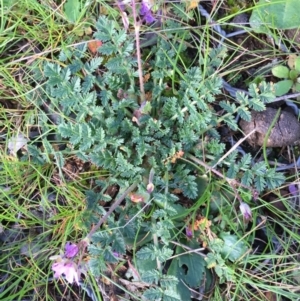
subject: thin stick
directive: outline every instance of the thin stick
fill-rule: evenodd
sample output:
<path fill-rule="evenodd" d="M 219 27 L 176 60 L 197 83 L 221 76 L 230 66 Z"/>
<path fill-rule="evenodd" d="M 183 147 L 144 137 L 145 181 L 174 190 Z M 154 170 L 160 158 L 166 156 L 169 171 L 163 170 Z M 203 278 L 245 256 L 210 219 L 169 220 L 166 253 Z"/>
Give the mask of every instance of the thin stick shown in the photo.
<path fill-rule="evenodd" d="M 223 179 L 231 186 L 234 191 L 236 196 L 241 203 L 242 203 L 242 200 L 235 186 L 237 186 L 237 184 L 245 188 L 250 190 L 254 196 L 255 190 L 250 187 L 246 186 L 234 179 L 231 179 L 225 176 L 217 170 L 210 166 L 205 163 L 194 156 L 190 154 L 188 154 L 188 158 L 192 160 L 194 162 L 202 166 L 208 170 L 212 172 L 218 176 Z M 181 160 L 189 162 L 189 161 L 183 158 L 180 158 Z"/>
<path fill-rule="evenodd" d="M 214 168 L 231 153 L 244 141 L 256 131 L 256 129 L 254 129 L 249 133 L 245 136 L 245 137 L 241 139 L 226 153 L 211 167 Z"/>
<path fill-rule="evenodd" d="M 205 251 L 207 249 L 203 248 L 193 249 L 183 244 L 179 243 L 175 241 L 169 241 L 173 244 L 181 247 L 188 250 L 189 251 L 184 252 L 180 254 L 174 255 L 169 258 L 170 259 L 177 258 L 175 257 L 181 256 L 186 254 L 195 253 L 203 257 L 207 257 L 206 256 L 203 252 L 202 254 L 201 251 Z"/>
<path fill-rule="evenodd" d="M 93 234 L 94 234 L 96 230 L 100 228 L 102 224 L 106 221 L 109 216 L 120 204 L 130 192 L 134 190 L 137 186 L 137 185 L 138 184 L 134 183 L 113 203 L 108 211 L 99 221 L 92 229 L 89 234 L 88 233 L 87 239 L 90 239 Z"/>
<path fill-rule="evenodd" d="M 135 32 L 136 46 L 137 58 L 138 68 L 139 80 L 141 96 L 141 102 L 142 104 L 145 100 L 144 82 L 143 79 L 142 65 L 140 47 L 140 40 L 139 36 L 140 24 L 138 24 L 137 20 L 136 7 L 135 0 L 132 0 L 132 7 L 134 22 Z"/>

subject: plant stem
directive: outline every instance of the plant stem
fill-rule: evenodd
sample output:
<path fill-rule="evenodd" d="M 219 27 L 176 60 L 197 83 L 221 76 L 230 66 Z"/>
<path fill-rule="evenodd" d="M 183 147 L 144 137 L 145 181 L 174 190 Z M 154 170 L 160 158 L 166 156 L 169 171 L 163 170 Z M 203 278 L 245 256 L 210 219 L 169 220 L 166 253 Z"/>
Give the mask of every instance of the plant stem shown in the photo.
<path fill-rule="evenodd" d="M 154 246 L 158 249 L 159 247 L 158 238 L 156 233 L 154 231 L 152 237 L 153 238 L 153 242 Z M 162 272 L 162 266 L 160 261 L 157 256 L 156 258 L 156 262 L 158 271 Z M 152 216 L 151 220 L 152 218 L 152 224 L 154 228 L 156 224 L 156 221 Z"/>
<path fill-rule="evenodd" d="M 216 163 L 211 167 L 214 168 L 220 163 L 227 157 L 228 157 L 230 153 L 231 153 L 245 140 L 255 132 L 256 132 L 256 129 L 254 129 L 249 133 L 245 136 L 245 137 L 241 139 L 236 143 L 235 144 L 232 148 L 217 161 L 217 163 Z"/>

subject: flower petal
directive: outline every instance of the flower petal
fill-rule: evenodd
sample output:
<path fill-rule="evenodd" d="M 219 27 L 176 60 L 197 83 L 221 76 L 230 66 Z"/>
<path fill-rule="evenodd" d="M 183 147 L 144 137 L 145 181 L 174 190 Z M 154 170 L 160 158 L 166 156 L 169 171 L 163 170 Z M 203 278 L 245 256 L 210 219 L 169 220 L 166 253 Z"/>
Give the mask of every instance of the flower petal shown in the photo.
<path fill-rule="evenodd" d="M 70 262 L 65 265 L 65 277 L 67 281 L 71 284 L 75 281 L 78 285 L 79 283 L 79 278 L 77 269 L 75 264 L 71 262 Z"/>
<path fill-rule="evenodd" d="M 150 6 L 149 2 L 146 0 L 142 0 L 141 6 L 140 9 L 140 15 L 143 16 L 146 23 L 149 24 L 150 24 L 157 20 L 153 17 Z"/>
<path fill-rule="evenodd" d="M 252 219 L 252 213 L 251 209 L 249 205 L 243 202 L 241 202 L 240 207 L 239 205 L 240 209 L 240 210 L 243 216 L 247 221 Z"/>
<path fill-rule="evenodd" d="M 69 242 L 67 242 L 65 246 L 65 256 L 68 258 L 72 258 L 76 256 L 79 251 L 79 249 L 77 245 Z"/>
<path fill-rule="evenodd" d="M 66 280 L 71 284 L 75 281 L 78 285 L 79 283 L 79 275 L 76 264 L 72 262 L 57 262 L 59 263 L 55 263 L 52 265 L 52 269 L 55 273 L 54 276 L 55 278 L 59 278 L 60 276 L 64 275 Z"/>

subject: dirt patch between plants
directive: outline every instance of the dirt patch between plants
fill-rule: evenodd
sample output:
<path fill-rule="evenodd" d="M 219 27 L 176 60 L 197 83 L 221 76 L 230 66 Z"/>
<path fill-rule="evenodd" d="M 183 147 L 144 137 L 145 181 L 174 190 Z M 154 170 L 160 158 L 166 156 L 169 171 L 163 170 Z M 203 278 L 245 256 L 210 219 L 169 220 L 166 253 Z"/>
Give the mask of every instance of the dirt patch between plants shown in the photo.
<path fill-rule="evenodd" d="M 294 144 L 300 140 L 300 124 L 298 120 L 294 114 L 290 112 L 286 111 L 282 111 L 278 119 L 270 133 L 266 145 L 268 147 L 281 147 Z M 247 140 L 251 146 L 262 146 L 267 133 L 273 121 L 276 116 L 278 109 L 268 108 L 262 112 L 251 111 L 251 121 L 249 122 L 242 120 L 240 122 L 240 126 L 245 134 L 249 134 L 252 130 L 256 129 L 256 132 L 248 137 Z"/>

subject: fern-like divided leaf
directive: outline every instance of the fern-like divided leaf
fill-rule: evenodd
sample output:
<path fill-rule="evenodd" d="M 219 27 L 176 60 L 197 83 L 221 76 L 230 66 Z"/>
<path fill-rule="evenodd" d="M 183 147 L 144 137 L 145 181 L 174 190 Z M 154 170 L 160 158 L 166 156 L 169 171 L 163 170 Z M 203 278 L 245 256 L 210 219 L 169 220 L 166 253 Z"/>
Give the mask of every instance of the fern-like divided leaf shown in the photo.
<path fill-rule="evenodd" d="M 178 31 L 166 31 L 166 39 L 158 38 L 144 66 L 150 70 L 144 70 L 146 101 L 143 102 L 137 79 L 138 70 L 133 36 L 120 27 L 116 21 L 103 16 L 98 20 L 94 37 L 103 42 L 95 58 L 91 58 L 85 44 L 60 52 L 58 64 L 46 62 L 42 73 L 38 73 L 44 83 L 43 89 L 39 89 L 38 103 L 44 105 L 46 99 L 50 114 L 59 115 L 55 125 L 59 135 L 66 140 L 67 149 L 81 159 L 93 163 L 107 178 L 99 177 L 94 188 L 86 191 L 87 209 L 83 216 L 86 227 L 91 228 L 107 212 L 104 203 L 112 200 L 105 192 L 109 186 L 118 186 L 120 193 L 133 183 L 137 183 L 137 193 L 129 196 L 108 218 L 103 228 L 92 236 L 89 251 L 91 258 L 89 262 L 90 272 L 99 277 L 105 269 L 106 263 L 115 263 L 130 250 L 135 249 L 137 268 L 144 282 L 153 285 L 143 293 L 144 300 L 191 300 L 189 287 L 199 288 L 210 274 L 204 259 L 196 254 L 184 254 L 181 248 L 171 249 L 171 243 L 179 234 L 190 248 L 197 249 L 199 242 L 193 243 L 180 233 L 186 222 L 183 218 L 176 224 L 181 215 L 187 216 L 186 208 L 178 202 L 179 197 L 174 192 L 193 204 L 203 197 L 203 190 L 199 182 L 200 168 L 186 162 L 187 155 L 191 154 L 210 164 L 216 164 L 226 151 L 225 145 L 221 140 L 219 128 L 224 124 L 233 130 L 238 130 L 236 114 L 249 122 L 251 118 L 250 110 L 262 111 L 273 96 L 271 86 L 262 82 L 261 86 L 251 85 L 248 94 L 237 92 L 235 101 L 216 101 L 216 96 L 221 94 L 222 80 L 216 74 L 226 55 L 226 50 L 219 48 L 206 55 L 199 53 L 199 66 L 190 68 L 180 63 L 186 47 L 178 37 Z M 282 184 L 284 177 L 273 169 L 268 169 L 264 161 L 253 165 L 249 153 L 241 158 L 235 150 L 221 164 L 225 175 L 247 186 L 254 186 L 259 192 L 267 188 L 272 189 Z M 41 164 L 51 161 L 50 153 L 61 169 L 64 163 L 62 152 L 56 152 L 50 143 L 44 140 L 44 153 L 28 144 L 28 154 Z M 233 278 L 220 254 L 220 247 L 211 264 L 218 263 L 216 270 L 221 280 Z M 174 15 L 179 15 L 187 20 L 188 13 L 183 14 L 178 3 L 171 6 Z M 167 275 L 162 275 L 163 266 L 175 253 L 179 256 L 171 260 Z M 46 132 L 48 119 L 45 113 L 39 119 Z M 147 205 L 142 209 L 131 202 L 136 198 Z M 166 20 L 166 26 L 181 27 L 176 21 Z M 188 38 L 189 32 L 182 35 L 182 41 Z M 160 242 L 154 245 L 149 243 L 151 239 Z M 148 184 L 153 186 L 153 191 L 149 192 Z M 237 258 L 228 255 L 231 262 Z M 149 176 L 154 169 L 155 175 Z"/>

